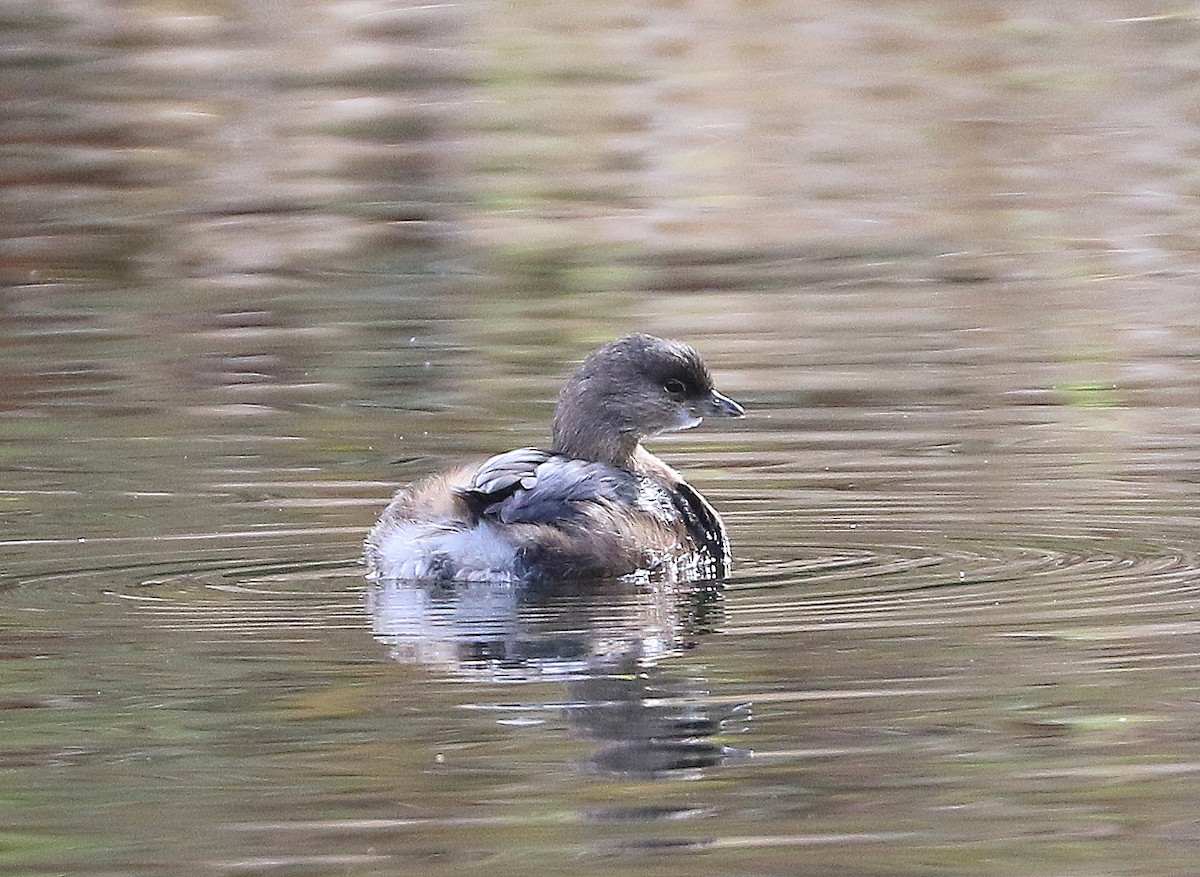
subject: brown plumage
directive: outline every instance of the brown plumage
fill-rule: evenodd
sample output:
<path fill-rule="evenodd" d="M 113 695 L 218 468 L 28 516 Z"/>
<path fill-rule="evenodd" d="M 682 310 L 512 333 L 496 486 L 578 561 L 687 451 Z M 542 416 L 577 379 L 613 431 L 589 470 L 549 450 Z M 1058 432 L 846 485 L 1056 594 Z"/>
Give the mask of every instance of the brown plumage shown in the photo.
<path fill-rule="evenodd" d="M 617 577 L 641 572 L 680 579 L 725 575 L 731 559 L 723 522 L 712 507 L 671 468 L 640 445 L 643 438 L 663 432 L 695 427 L 704 416 L 741 417 L 742 407 L 716 390 L 700 356 L 688 345 L 637 333 L 610 343 L 592 353 L 563 387 L 555 413 L 552 449 L 517 449 L 398 490 L 366 540 L 365 558 L 373 574 L 384 578 L 519 581 Z"/>

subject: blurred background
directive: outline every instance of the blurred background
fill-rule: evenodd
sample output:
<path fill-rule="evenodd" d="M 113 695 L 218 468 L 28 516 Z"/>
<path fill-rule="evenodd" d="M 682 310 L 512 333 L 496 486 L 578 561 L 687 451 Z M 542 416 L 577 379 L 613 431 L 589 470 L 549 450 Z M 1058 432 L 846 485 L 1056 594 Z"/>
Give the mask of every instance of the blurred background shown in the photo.
<path fill-rule="evenodd" d="M 1200 838 L 1197 725 L 1200 409 L 1200 8 L 1142 0 L 550 2 L 420 4 L 403 0 L 2 0 L 0 10 L 0 705 L 1 868 L 17 873 L 178 873 L 181 861 L 218 873 L 538 873 L 699 874 L 1191 874 Z M 370 592 L 357 563 L 361 539 L 394 486 L 458 460 L 545 441 L 557 387 L 593 346 L 635 329 L 691 341 L 750 417 L 659 440 L 656 447 L 726 515 L 737 561 L 727 587 L 690 595 L 614 592 L 565 610 L 486 592 L 474 604 L 400 588 Z"/>
<path fill-rule="evenodd" d="M 1100 276 L 1178 270 L 1194 254 L 1196 21 L 1190 11 L 1143 2 L 853 3 L 609 4 L 603 10 L 562 3 L 414 4 L 384 0 L 108 2 L 12 0 L 3 13 L 5 276 L 12 283 L 73 279 L 189 279 L 235 287 L 247 277 L 432 265 L 464 255 L 471 266 L 539 262 L 579 269 L 675 258 L 700 262 L 837 257 L 939 256 L 935 277 Z"/>

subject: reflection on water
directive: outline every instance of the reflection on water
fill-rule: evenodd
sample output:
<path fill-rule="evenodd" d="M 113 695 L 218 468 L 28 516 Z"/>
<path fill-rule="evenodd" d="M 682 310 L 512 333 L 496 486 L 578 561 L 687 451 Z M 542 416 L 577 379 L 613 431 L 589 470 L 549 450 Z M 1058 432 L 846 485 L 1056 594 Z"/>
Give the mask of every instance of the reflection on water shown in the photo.
<path fill-rule="evenodd" d="M 731 705 L 711 700 L 706 678 L 702 676 L 677 677 L 656 667 L 645 668 L 628 659 L 607 669 L 606 674 L 584 677 L 569 685 L 572 705 L 565 711 L 571 730 L 604 744 L 588 761 L 598 769 L 610 773 L 640 776 L 656 776 L 671 772 L 716 768 L 730 758 L 745 759 L 751 754 L 720 742 L 731 734 L 744 731 L 751 712 L 750 704 Z"/>
<path fill-rule="evenodd" d="M 732 730 L 726 725 L 732 718 L 748 719 L 750 707 L 708 703 L 705 679 L 695 676 L 677 677 L 661 667 L 664 659 L 696 646 L 698 634 L 712 629 L 720 615 L 721 588 L 715 583 L 687 586 L 659 584 L 640 586 L 609 582 L 590 587 L 571 586 L 576 593 L 532 593 L 523 586 L 489 583 L 422 584 L 392 580 L 373 584 L 366 598 L 375 638 L 389 646 L 392 660 L 425 664 L 445 673 L 497 683 L 562 681 L 567 705 L 563 710 L 571 733 L 605 744 L 587 762 L 605 772 L 648 775 L 717 765 L 737 751 L 711 739 Z"/>
<path fill-rule="evenodd" d="M 1194 74 L 1200 31 L 1194 15 L 1138 1 L 812 4 L 420 6 L 384 1 L 103 3 L 10 3 L 0 10 L 0 274 L 0 811 L 0 870 L 17 874 L 513 874 L 1095 875 L 1190 875 L 1200 847 L 1200 620 L 1200 299 L 1197 295 Z M 737 573 L 719 588 L 630 587 L 619 591 L 533 594 L 471 584 L 444 591 L 365 581 L 357 557 L 366 531 L 395 486 L 461 461 L 546 440 L 555 392 L 576 361 L 599 343 L 637 329 L 693 342 L 750 418 L 660 440 L 653 446 L 712 500 L 730 526 Z"/>
<path fill-rule="evenodd" d="M 615 665 L 629 658 L 650 665 L 683 647 L 684 629 L 693 629 L 691 603 L 710 591 L 703 589 L 692 595 L 677 585 L 634 586 L 612 581 L 605 588 L 572 586 L 566 591 L 582 591 L 574 601 L 557 591 L 539 595 L 519 586 L 483 583 L 428 585 L 386 579 L 368 590 L 368 605 L 376 638 L 389 645 L 393 660 L 427 664 L 448 672 L 479 676 L 492 680 L 566 679 L 589 672 L 589 667 Z"/>

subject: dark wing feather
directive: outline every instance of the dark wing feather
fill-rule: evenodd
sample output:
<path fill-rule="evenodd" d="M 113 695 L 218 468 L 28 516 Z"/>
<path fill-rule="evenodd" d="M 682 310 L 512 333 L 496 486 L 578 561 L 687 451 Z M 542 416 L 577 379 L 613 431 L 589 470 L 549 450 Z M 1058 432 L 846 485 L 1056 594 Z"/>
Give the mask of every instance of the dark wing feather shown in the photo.
<path fill-rule="evenodd" d="M 719 577 L 728 574 L 731 556 L 731 549 L 725 527 L 722 520 L 716 511 L 701 494 L 685 482 L 681 481 L 675 487 L 673 494 L 675 505 L 685 521 L 688 531 L 696 545 L 713 559 L 717 566 L 716 573 Z"/>
<path fill-rule="evenodd" d="M 520 488 L 504 499 L 494 503 L 485 510 L 485 514 L 494 515 L 505 523 L 563 523 L 579 514 L 581 505 L 588 503 L 607 503 L 623 506 L 635 505 L 638 495 L 638 480 L 633 474 L 601 463 L 552 456 L 536 468 L 534 480 L 522 479 Z"/>
<path fill-rule="evenodd" d="M 632 473 L 599 463 L 567 458 L 541 449 L 524 448 L 497 455 L 484 462 L 467 486 L 458 488 L 455 492 L 466 501 L 476 515 L 495 518 L 504 523 L 563 523 L 579 515 L 582 504 L 601 502 L 620 504 L 636 504 L 638 493 L 638 480 Z"/>

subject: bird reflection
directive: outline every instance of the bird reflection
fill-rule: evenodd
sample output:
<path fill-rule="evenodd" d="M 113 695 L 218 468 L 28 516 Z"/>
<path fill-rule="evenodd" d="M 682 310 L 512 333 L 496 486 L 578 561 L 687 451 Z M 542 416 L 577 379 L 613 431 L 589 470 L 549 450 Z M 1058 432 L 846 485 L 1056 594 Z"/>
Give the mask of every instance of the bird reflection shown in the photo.
<path fill-rule="evenodd" d="M 392 660 L 422 664 L 453 677 L 498 683 L 561 681 L 566 690 L 565 718 L 572 732 L 599 745 L 588 760 L 589 768 L 608 774 L 652 776 L 672 772 L 710 768 L 749 754 L 722 744 L 719 738 L 744 730 L 750 716 L 749 704 L 715 704 L 702 672 L 670 669 L 669 659 L 695 647 L 702 637 L 718 627 L 724 611 L 720 583 L 633 583 L 573 584 L 569 589 L 537 590 L 500 583 L 474 582 L 436 583 L 380 579 L 367 592 L 374 637 L 389 647 Z"/>

